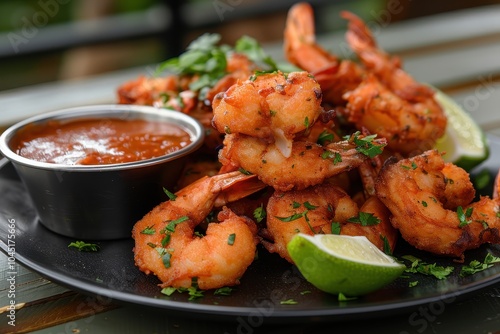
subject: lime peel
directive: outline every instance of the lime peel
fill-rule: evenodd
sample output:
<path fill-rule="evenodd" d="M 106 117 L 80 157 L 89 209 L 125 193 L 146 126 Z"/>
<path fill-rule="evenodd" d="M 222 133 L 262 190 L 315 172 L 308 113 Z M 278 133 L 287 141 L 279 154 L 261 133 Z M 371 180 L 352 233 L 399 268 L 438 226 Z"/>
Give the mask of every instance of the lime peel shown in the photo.
<path fill-rule="evenodd" d="M 305 279 L 320 290 L 337 295 L 341 293 L 348 296 L 360 296 L 379 289 L 393 281 L 403 273 L 406 267 L 381 251 L 364 236 L 347 236 L 330 234 L 326 235 L 320 234 L 312 236 L 301 233 L 297 233 L 292 239 L 287 246 L 290 256 Z"/>
<path fill-rule="evenodd" d="M 488 158 L 489 154 L 489 149 L 485 134 L 481 128 L 465 110 L 454 101 L 451 97 L 436 89 L 435 97 L 438 102 L 443 108 L 448 120 L 445 134 L 436 143 L 435 148 L 441 152 L 445 153 L 443 157 L 445 161 L 453 163 L 467 170 L 471 169 Z"/>

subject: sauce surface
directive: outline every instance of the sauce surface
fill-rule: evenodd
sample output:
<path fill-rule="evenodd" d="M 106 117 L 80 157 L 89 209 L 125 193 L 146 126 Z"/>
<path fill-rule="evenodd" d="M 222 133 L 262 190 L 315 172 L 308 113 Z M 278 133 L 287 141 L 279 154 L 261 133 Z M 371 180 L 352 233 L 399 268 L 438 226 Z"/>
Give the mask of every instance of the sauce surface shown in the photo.
<path fill-rule="evenodd" d="M 11 149 L 19 155 L 29 159 L 44 162 L 71 165 L 94 165 L 113 164 L 138 161 L 158 157 L 178 150 L 192 143 L 189 134 L 177 125 L 165 122 L 136 119 L 126 119 L 107 118 L 103 119 L 79 119 L 68 121 L 50 121 L 43 124 L 37 124 L 29 125 L 20 130 L 12 139 L 10 143 Z"/>

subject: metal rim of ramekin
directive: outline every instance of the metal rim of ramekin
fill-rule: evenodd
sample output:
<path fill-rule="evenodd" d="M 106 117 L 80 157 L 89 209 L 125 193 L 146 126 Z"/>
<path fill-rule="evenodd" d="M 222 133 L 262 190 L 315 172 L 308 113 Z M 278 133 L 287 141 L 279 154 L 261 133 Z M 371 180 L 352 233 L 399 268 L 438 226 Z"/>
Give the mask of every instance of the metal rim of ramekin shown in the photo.
<path fill-rule="evenodd" d="M 16 163 L 35 168 L 50 170 L 65 171 L 83 171 L 81 172 L 124 170 L 154 165 L 177 159 L 193 152 L 203 144 L 205 134 L 203 126 L 196 120 L 190 116 L 181 112 L 170 109 L 160 108 L 149 106 L 117 104 L 101 104 L 99 105 L 93 105 L 69 108 L 36 115 L 21 121 L 7 128 L 0 136 L 0 152 L 9 160 Z M 188 145 L 178 150 L 159 157 L 131 162 L 115 164 L 89 165 L 68 165 L 62 164 L 41 162 L 23 157 L 14 152 L 9 146 L 9 142 L 19 129 L 32 123 L 42 123 L 51 120 L 67 120 L 80 118 L 103 117 L 127 118 L 149 118 L 140 116 L 148 116 L 159 120 L 170 121 L 180 126 L 191 135 L 191 143 Z M 131 115 L 137 115 L 137 117 L 131 117 Z"/>

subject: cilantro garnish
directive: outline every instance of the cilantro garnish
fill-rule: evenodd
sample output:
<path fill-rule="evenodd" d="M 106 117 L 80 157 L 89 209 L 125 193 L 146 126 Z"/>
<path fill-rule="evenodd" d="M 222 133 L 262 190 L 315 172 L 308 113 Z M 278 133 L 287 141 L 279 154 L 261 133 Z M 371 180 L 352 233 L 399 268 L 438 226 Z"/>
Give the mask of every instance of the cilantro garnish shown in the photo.
<path fill-rule="evenodd" d="M 500 262 L 500 257 L 493 256 L 490 252 L 485 257 L 485 259 L 481 262 L 476 260 L 472 260 L 468 265 L 462 267 L 460 272 L 460 276 L 464 277 L 465 276 L 471 275 L 484 270 L 493 266 L 494 263 L 496 263 Z"/>
<path fill-rule="evenodd" d="M 229 287 L 221 287 L 223 288 L 219 288 L 214 291 L 214 295 L 223 295 L 227 296 L 232 294 L 233 289 Z"/>
<path fill-rule="evenodd" d="M 340 223 L 336 222 L 332 222 L 331 225 L 331 233 L 334 234 L 339 235 L 341 231 L 341 227 Z"/>
<path fill-rule="evenodd" d="M 97 244 L 93 243 L 87 243 L 83 241 L 74 241 L 76 242 L 71 242 L 68 246 L 68 248 L 74 248 L 78 250 L 78 251 L 91 252 L 96 252 L 99 250 L 99 246 Z"/>
<path fill-rule="evenodd" d="M 233 245 L 235 241 L 236 235 L 237 234 L 233 233 L 228 236 L 228 240 L 227 241 L 228 245 Z"/>
<path fill-rule="evenodd" d="M 473 209 L 472 207 L 467 208 L 464 212 L 463 208 L 460 206 L 458 206 L 457 209 L 457 214 L 459 221 L 459 227 L 464 227 L 471 223 L 472 221 L 467 218 L 470 218 L 471 217 Z"/>
<path fill-rule="evenodd" d="M 372 213 L 362 212 L 360 211 L 358 215 L 347 219 L 348 222 L 357 223 L 361 224 L 363 226 L 370 226 L 379 224 L 381 220 Z"/>
<path fill-rule="evenodd" d="M 243 174 L 246 175 L 252 175 L 252 173 L 243 168 L 239 168 L 238 171 Z"/>
<path fill-rule="evenodd" d="M 175 226 L 187 220 L 189 220 L 189 217 L 187 216 L 181 216 L 181 217 L 175 220 L 170 220 L 164 230 L 165 231 L 171 232 L 175 232 Z"/>
<path fill-rule="evenodd" d="M 331 142 L 335 139 L 334 138 L 333 134 L 329 133 L 325 130 L 326 131 L 321 132 L 319 136 L 318 137 L 317 142 L 319 145 L 323 145 L 327 142 Z"/>
<path fill-rule="evenodd" d="M 190 295 L 189 300 L 192 300 L 203 297 L 203 291 L 198 289 L 199 288 L 195 287 L 192 286 L 188 288 L 183 288 L 167 287 L 162 289 L 161 292 L 163 294 L 169 296 L 176 292 L 181 293 L 187 292 Z"/>
<path fill-rule="evenodd" d="M 417 286 L 419 282 L 417 281 L 411 281 L 410 283 L 409 281 L 408 287 L 411 287 L 409 288 Z"/>
<path fill-rule="evenodd" d="M 392 250 L 389 242 L 386 236 L 382 236 L 381 234 L 380 238 L 382 239 L 383 243 L 383 250 L 385 254 L 392 256 Z"/>
<path fill-rule="evenodd" d="M 354 300 L 358 298 L 356 297 L 348 297 L 343 294 L 344 293 L 339 293 L 338 296 L 338 301 L 345 301 Z"/>
<path fill-rule="evenodd" d="M 411 266 L 404 271 L 411 273 L 418 273 L 426 275 L 434 276 L 438 279 L 444 279 L 453 272 L 454 268 L 451 266 L 446 267 L 437 265 L 436 263 L 432 264 L 427 263 L 418 258 L 411 255 L 406 255 L 402 257 L 402 258 L 411 262 Z"/>
<path fill-rule="evenodd" d="M 140 232 L 141 234 L 152 235 L 155 233 L 154 225 L 150 225 L 152 226 L 149 226 L 144 229 Z"/>
<path fill-rule="evenodd" d="M 261 206 L 255 209 L 253 213 L 253 216 L 259 224 L 266 216 L 266 212 L 263 206 L 263 204 L 261 204 Z"/>
<path fill-rule="evenodd" d="M 178 75 L 198 75 L 197 80 L 191 82 L 189 88 L 193 91 L 201 91 L 207 88 L 213 87 L 223 76 L 227 74 L 227 57 L 230 52 L 236 52 L 244 54 L 252 61 L 267 71 L 275 71 L 279 68 L 272 58 L 266 54 L 256 39 L 246 36 L 241 37 L 236 43 L 234 49 L 227 45 L 218 45 L 221 39 L 220 34 L 213 34 L 207 33 L 202 35 L 190 43 L 184 53 L 177 57 L 165 61 L 159 65 L 156 71 L 157 75 L 165 71 L 170 71 Z"/>
<path fill-rule="evenodd" d="M 172 58 L 160 64 L 156 72 L 158 74 L 166 70 L 171 71 L 179 75 L 199 75 L 198 79 L 190 84 L 190 89 L 194 91 L 198 91 L 205 87 L 211 87 L 217 83 L 226 73 L 227 62 L 226 53 L 229 49 L 227 46 L 217 46 L 221 38 L 219 34 L 207 34 L 202 35 L 189 44 L 186 51 L 178 57 Z"/>
<path fill-rule="evenodd" d="M 276 62 L 264 51 L 256 39 L 252 38 L 248 36 L 243 36 L 235 43 L 235 51 L 244 54 L 251 60 L 255 63 L 261 66 L 267 65 L 268 69 L 273 71 L 278 69 Z"/>
<path fill-rule="evenodd" d="M 310 224 L 309 219 L 307 215 L 310 210 L 314 210 L 318 207 L 311 204 L 307 201 L 303 203 L 302 204 L 294 201 L 292 204 L 292 208 L 296 209 L 300 208 L 303 204 L 306 209 L 303 212 L 295 213 L 287 217 L 280 217 L 276 216 L 274 217 L 284 222 L 289 222 L 302 218 L 303 216 L 305 220 L 310 229 L 313 233 L 317 233 L 316 232 Z"/>
<path fill-rule="evenodd" d="M 335 165 L 336 164 L 342 162 L 342 158 L 341 154 L 337 152 L 333 152 L 328 150 L 324 150 L 326 151 L 322 152 L 321 157 L 323 159 L 331 159 Z"/>
<path fill-rule="evenodd" d="M 377 135 L 377 134 L 360 137 L 360 132 L 358 131 L 351 135 L 345 136 L 344 139 L 353 142 L 356 146 L 356 150 L 361 153 L 371 158 L 372 158 L 382 153 L 383 149 L 382 148 L 386 145 L 377 145 L 373 142 Z"/>
<path fill-rule="evenodd" d="M 164 193 L 168 196 L 168 198 L 172 201 L 176 201 L 174 200 L 178 197 L 176 195 L 168 190 L 164 187 L 163 188 Z"/>
<path fill-rule="evenodd" d="M 286 300 L 280 301 L 280 304 L 283 305 L 293 305 L 298 304 L 298 302 L 292 299 L 288 299 Z"/>

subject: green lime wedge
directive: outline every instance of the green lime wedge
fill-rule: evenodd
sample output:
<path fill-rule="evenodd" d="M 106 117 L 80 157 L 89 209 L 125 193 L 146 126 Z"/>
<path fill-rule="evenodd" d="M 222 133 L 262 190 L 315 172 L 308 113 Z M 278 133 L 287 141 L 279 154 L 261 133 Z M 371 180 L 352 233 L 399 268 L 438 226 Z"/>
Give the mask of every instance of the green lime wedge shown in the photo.
<path fill-rule="evenodd" d="M 446 130 L 445 135 L 437 141 L 435 148 L 441 152 L 445 152 L 443 157 L 445 161 L 454 163 L 468 171 L 488 158 L 489 154 L 489 150 L 485 135 L 481 128 L 464 109 L 455 102 L 452 98 L 440 91 L 436 89 L 436 98 L 443 108 L 448 119 L 448 124 Z"/>
<path fill-rule="evenodd" d="M 292 238 L 287 247 L 290 256 L 305 279 L 320 290 L 333 294 L 341 293 L 348 296 L 360 296 L 379 289 L 393 281 L 403 273 L 406 267 L 381 251 L 364 236 L 349 236 L 329 234 L 319 234 L 312 236 L 299 233 Z"/>

